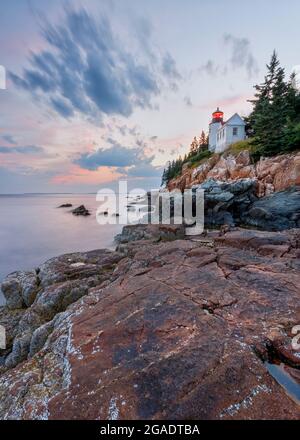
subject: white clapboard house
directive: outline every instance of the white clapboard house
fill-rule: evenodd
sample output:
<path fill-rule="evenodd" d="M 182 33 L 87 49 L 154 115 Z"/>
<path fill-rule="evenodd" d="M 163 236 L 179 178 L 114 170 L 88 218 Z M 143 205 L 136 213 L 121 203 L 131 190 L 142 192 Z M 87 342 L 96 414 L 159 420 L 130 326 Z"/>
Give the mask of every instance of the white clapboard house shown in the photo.
<path fill-rule="evenodd" d="M 209 150 L 212 152 L 221 153 L 227 149 L 229 145 L 235 142 L 246 139 L 245 125 L 246 125 L 243 119 L 236 113 L 232 116 L 225 122 L 223 118 L 225 114 L 217 108 L 217 109 L 212 115 L 212 120 L 209 126 Z"/>

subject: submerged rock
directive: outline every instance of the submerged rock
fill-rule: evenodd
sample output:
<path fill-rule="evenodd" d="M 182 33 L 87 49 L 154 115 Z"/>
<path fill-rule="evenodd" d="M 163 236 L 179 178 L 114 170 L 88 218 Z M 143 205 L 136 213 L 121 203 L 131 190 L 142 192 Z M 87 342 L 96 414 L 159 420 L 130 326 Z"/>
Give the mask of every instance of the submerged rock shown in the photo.
<path fill-rule="evenodd" d="M 73 206 L 72 204 L 68 203 L 64 204 L 61 205 L 57 207 L 59 208 L 69 208 Z"/>
<path fill-rule="evenodd" d="M 127 257 L 108 251 L 65 255 L 49 261 L 39 269 L 40 289 L 33 304 L 20 310 L 0 309 L 0 325 L 13 314 L 17 329 L 11 337 L 9 353 L 5 352 L 7 362 L 0 377 L 0 419 L 111 419 L 112 408 L 119 419 L 170 419 L 174 420 L 215 419 L 299 419 L 299 407 L 270 375 L 258 353 L 272 341 L 283 361 L 300 357 L 299 351 L 290 353 L 291 329 L 300 323 L 299 294 L 300 288 L 299 253 L 300 231 L 293 230 L 276 233 L 236 229 L 220 235 L 208 232 L 206 236 L 162 242 L 158 228 L 154 232 L 139 226 L 124 229 L 123 236 L 127 236 Z M 284 338 L 284 344 L 276 342 L 279 334 Z M 267 246 L 274 248 L 270 255 L 266 251 Z"/>
<path fill-rule="evenodd" d="M 80 216 L 89 216 L 91 215 L 89 211 L 86 209 L 84 205 L 82 205 L 77 208 L 75 208 L 72 212 L 73 215 Z"/>

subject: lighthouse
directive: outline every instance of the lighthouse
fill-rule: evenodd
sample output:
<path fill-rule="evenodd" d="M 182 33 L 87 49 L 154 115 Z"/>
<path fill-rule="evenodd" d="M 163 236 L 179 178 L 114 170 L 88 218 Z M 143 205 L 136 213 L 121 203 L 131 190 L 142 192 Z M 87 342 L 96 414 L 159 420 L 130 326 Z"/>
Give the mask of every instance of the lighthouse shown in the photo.
<path fill-rule="evenodd" d="M 212 114 L 212 120 L 210 124 L 209 125 L 209 151 L 214 152 L 216 148 L 217 142 L 217 136 L 218 130 L 222 127 L 224 114 L 218 107 L 216 111 Z"/>
<path fill-rule="evenodd" d="M 209 125 L 209 147 L 208 147 L 211 152 L 215 151 L 217 144 L 217 136 L 218 130 L 222 127 L 223 123 L 224 114 L 218 107 L 216 111 L 212 113 L 212 120 L 210 124 Z"/>
<path fill-rule="evenodd" d="M 234 143 L 246 139 L 245 125 L 246 125 L 243 119 L 236 113 L 232 116 L 226 121 L 223 120 L 224 115 L 222 111 L 218 108 L 212 115 L 212 120 L 209 126 L 209 150 L 214 153 L 221 153 L 225 151 L 230 145 Z"/>

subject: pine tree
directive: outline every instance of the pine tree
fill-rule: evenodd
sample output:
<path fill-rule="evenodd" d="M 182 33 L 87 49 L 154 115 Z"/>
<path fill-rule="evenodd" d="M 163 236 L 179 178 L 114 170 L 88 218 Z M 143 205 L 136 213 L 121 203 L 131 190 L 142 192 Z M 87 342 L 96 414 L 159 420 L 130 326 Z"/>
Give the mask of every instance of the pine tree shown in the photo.
<path fill-rule="evenodd" d="M 164 186 L 167 182 L 166 178 L 167 176 L 166 177 L 167 173 L 167 170 L 164 168 L 162 176 L 161 186 Z"/>
<path fill-rule="evenodd" d="M 204 130 L 202 130 L 199 141 L 199 151 L 200 151 L 207 148 L 208 146 L 207 140 L 207 136 L 205 134 Z"/>
<path fill-rule="evenodd" d="M 198 142 L 196 136 L 193 139 L 193 140 L 190 146 L 190 155 L 194 155 L 197 154 L 198 150 Z"/>
<path fill-rule="evenodd" d="M 255 100 L 251 101 L 254 106 L 253 111 L 249 118 L 249 122 L 253 129 L 255 141 L 259 154 L 270 155 L 278 153 L 284 149 L 284 144 L 286 133 L 287 118 L 291 112 L 291 107 L 288 100 L 289 88 L 285 81 L 285 71 L 280 65 L 276 52 L 274 50 L 270 64 L 266 66 L 268 71 L 263 84 L 255 86 L 256 91 Z"/>
<path fill-rule="evenodd" d="M 165 175 L 165 183 L 168 183 L 171 178 L 171 163 L 169 160 Z"/>
<path fill-rule="evenodd" d="M 299 123 L 300 121 L 300 95 L 299 91 L 295 86 L 295 74 L 294 72 L 291 76 L 287 86 L 287 98 L 289 106 L 289 112 L 288 117 L 291 122 Z"/>
<path fill-rule="evenodd" d="M 291 109 L 290 104 L 288 98 L 288 86 L 285 81 L 285 73 L 283 68 L 279 68 L 277 74 L 275 83 L 273 89 L 272 116 L 272 120 L 275 127 L 274 134 L 269 150 L 270 154 L 275 153 L 284 149 L 285 131 L 286 126 L 288 118 L 291 114 Z"/>
<path fill-rule="evenodd" d="M 292 74 L 289 81 L 288 86 L 287 96 L 289 112 L 287 119 L 287 124 L 285 128 L 284 139 L 284 151 L 290 151 L 300 148 L 300 95 L 299 91 L 295 87 L 295 76 L 296 75 Z"/>

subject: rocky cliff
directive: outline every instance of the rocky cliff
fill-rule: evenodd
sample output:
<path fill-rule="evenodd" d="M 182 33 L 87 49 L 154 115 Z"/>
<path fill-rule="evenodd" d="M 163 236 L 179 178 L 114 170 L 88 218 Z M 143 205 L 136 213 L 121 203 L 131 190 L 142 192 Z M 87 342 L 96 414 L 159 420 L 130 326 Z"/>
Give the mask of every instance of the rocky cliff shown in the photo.
<path fill-rule="evenodd" d="M 0 323 L 7 327 L 8 349 L 2 352 L 0 382 L 0 419 L 258 419 L 299 418 L 299 406 L 268 372 L 267 363 L 278 364 L 287 377 L 299 380 L 300 352 L 294 351 L 291 344 L 293 326 L 300 324 L 299 292 L 300 282 L 299 247 L 300 239 L 299 230 L 284 232 L 262 232 L 237 229 L 222 235 L 215 231 L 206 235 L 183 240 L 181 228 L 173 226 L 128 226 L 119 240 L 118 253 L 103 250 L 62 256 L 51 260 L 32 272 L 10 274 L 2 286 L 8 305 L 0 310 Z"/>
<path fill-rule="evenodd" d="M 249 151 L 245 150 L 237 154 L 225 153 L 222 155 L 214 155 L 203 163 L 193 169 L 186 165 L 183 168 L 182 175 L 177 178 L 170 181 L 168 185 L 169 192 L 175 189 L 179 189 L 182 191 L 186 188 L 190 188 L 194 185 L 200 184 L 209 179 L 213 179 L 219 181 L 225 181 L 229 182 L 247 178 L 257 181 L 256 192 L 258 197 L 269 195 L 277 191 L 281 191 L 295 185 L 300 185 L 300 153 L 294 154 L 289 154 L 268 158 L 261 158 L 257 163 L 253 163 L 250 156 Z"/>
<path fill-rule="evenodd" d="M 196 168 L 185 165 L 181 176 L 169 182 L 167 189 L 170 193 L 178 190 L 183 191 L 189 188 L 195 189 L 199 188 L 204 190 L 205 204 L 205 223 L 207 227 L 219 227 L 225 224 L 232 226 L 244 226 L 276 231 L 300 227 L 300 153 L 296 154 L 284 155 L 263 159 L 255 164 L 252 162 L 248 151 L 243 151 L 236 155 L 227 152 L 222 156 L 214 155 Z"/>

